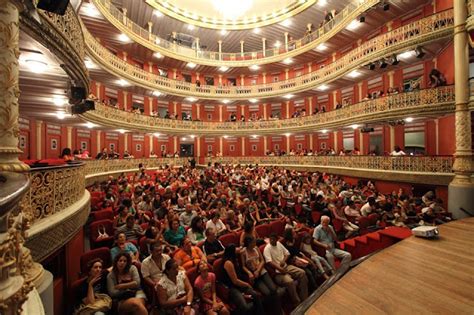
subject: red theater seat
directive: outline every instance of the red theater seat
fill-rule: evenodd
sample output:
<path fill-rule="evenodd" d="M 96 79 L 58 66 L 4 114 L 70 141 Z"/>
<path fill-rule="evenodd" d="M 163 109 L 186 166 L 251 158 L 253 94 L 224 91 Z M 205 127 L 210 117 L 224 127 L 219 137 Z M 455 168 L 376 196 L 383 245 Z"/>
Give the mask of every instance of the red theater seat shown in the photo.
<path fill-rule="evenodd" d="M 90 226 L 90 245 L 92 249 L 100 247 L 110 247 L 113 245 L 114 237 L 113 221 L 106 219 L 92 222 Z M 99 235 L 98 231 L 101 226 L 104 226 L 105 230 L 108 235 L 109 236 L 99 240 L 97 239 Z"/>
<path fill-rule="evenodd" d="M 80 258 L 81 274 L 83 275 L 87 275 L 87 266 L 88 262 L 95 258 L 100 258 L 104 262 L 103 269 L 107 268 L 111 266 L 111 258 L 110 249 L 106 247 L 101 247 L 89 251 L 81 255 Z"/>
<path fill-rule="evenodd" d="M 104 209 L 106 210 L 101 210 L 93 212 L 91 214 L 93 221 L 108 220 L 113 220 L 114 218 L 114 214 L 112 210 L 110 209 Z"/>

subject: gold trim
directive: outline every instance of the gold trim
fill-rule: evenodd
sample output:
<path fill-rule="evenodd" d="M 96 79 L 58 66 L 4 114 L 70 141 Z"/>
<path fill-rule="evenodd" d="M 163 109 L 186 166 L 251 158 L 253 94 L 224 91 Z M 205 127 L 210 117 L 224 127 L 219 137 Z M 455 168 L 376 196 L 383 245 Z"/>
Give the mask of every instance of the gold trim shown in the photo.
<path fill-rule="evenodd" d="M 251 122 L 211 122 L 172 120 L 132 113 L 96 102 L 95 110 L 84 113 L 81 117 L 89 121 L 112 128 L 122 128 L 149 133 L 154 132 L 183 135 L 223 135 L 221 134 L 240 136 L 249 135 L 280 134 L 284 132 L 314 132 L 319 130 L 345 127 L 352 124 L 384 121 L 402 119 L 408 116 L 435 116 L 454 112 L 455 106 L 454 85 L 432 89 L 428 89 L 389 96 L 355 104 L 336 110 L 297 118 Z"/>
<path fill-rule="evenodd" d="M 146 3 L 155 9 L 158 10 L 164 14 L 183 22 L 189 24 L 210 29 L 214 29 L 218 30 L 222 29 L 229 30 L 242 30 L 251 29 L 257 27 L 261 27 L 280 22 L 288 18 L 298 14 L 315 4 L 316 4 L 317 0 L 307 0 L 301 4 L 299 0 L 295 0 L 289 7 L 284 8 L 285 13 L 281 13 L 275 17 L 271 17 L 268 19 L 264 19 L 263 16 L 257 16 L 258 22 L 251 22 L 247 21 L 254 18 L 238 19 L 234 21 L 216 20 L 216 23 L 203 22 L 204 19 L 213 20 L 212 18 L 199 16 L 197 20 L 176 12 L 175 10 L 166 8 L 163 4 L 157 3 L 160 0 L 145 0 Z"/>
<path fill-rule="evenodd" d="M 297 40 L 288 43 L 288 47 L 295 47 L 287 51 L 273 48 L 262 51 L 245 52 L 242 56 L 241 52 L 231 53 L 221 53 L 213 51 L 200 51 L 173 43 L 148 32 L 148 31 L 128 18 L 108 0 L 92 0 L 95 5 L 104 17 L 113 25 L 123 33 L 136 42 L 149 49 L 171 58 L 203 65 L 213 66 L 244 67 L 279 62 L 287 58 L 293 57 L 316 48 L 318 45 L 325 42 L 342 30 L 359 15 L 380 2 L 380 0 L 358 0 L 354 1 L 347 6 L 329 22 L 309 35 Z"/>
<path fill-rule="evenodd" d="M 200 86 L 182 81 L 174 80 L 157 75 L 136 67 L 119 58 L 104 47 L 83 26 L 87 51 L 93 60 L 111 74 L 121 77 L 136 85 L 144 88 L 184 97 L 196 97 L 202 99 L 220 99 L 247 100 L 251 98 L 266 98 L 304 91 L 325 83 L 331 82 L 345 75 L 356 68 L 384 57 L 397 53 L 444 38 L 453 36 L 453 11 L 450 10 L 435 14 L 376 37 L 364 43 L 325 67 L 295 78 L 274 83 L 248 86 Z"/>

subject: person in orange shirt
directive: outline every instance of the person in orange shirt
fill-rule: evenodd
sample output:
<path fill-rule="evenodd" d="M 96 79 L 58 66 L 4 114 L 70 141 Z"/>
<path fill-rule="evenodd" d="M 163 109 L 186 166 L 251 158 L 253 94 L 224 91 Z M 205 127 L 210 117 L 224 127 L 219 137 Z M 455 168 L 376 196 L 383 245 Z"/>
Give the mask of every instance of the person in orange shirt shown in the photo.
<path fill-rule="evenodd" d="M 192 245 L 191 241 L 186 237 L 183 241 L 181 246 L 174 255 L 173 258 L 177 261 L 178 265 L 182 267 L 187 270 L 198 265 L 201 260 L 207 261 L 206 257 L 203 253 L 199 247 Z"/>

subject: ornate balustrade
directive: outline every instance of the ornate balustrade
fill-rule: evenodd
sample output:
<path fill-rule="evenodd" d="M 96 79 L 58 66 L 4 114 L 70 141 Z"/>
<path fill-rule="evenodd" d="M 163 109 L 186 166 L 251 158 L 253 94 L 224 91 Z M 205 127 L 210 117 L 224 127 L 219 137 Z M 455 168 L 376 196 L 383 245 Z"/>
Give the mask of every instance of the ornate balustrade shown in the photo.
<path fill-rule="evenodd" d="M 466 22 L 466 29 L 470 32 L 469 41 L 471 45 L 471 47 L 474 47 L 474 42 L 473 40 L 474 36 L 471 34 L 474 29 L 474 0 L 467 0 L 468 16 Z"/>
<path fill-rule="evenodd" d="M 190 96 L 205 99 L 234 99 L 265 98 L 278 96 L 310 89 L 322 84 L 330 82 L 343 76 L 353 70 L 368 63 L 393 54 L 421 45 L 444 38 L 453 36 L 453 10 L 448 10 L 430 16 L 400 27 L 392 31 L 369 40 L 323 68 L 301 76 L 280 82 L 247 86 L 199 86 L 187 82 L 170 79 L 149 72 L 130 64 L 116 56 L 98 42 L 83 26 L 87 51 L 94 61 L 109 72 L 144 88 L 161 91 L 165 93 L 186 97 Z"/>
<path fill-rule="evenodd" d="M 330 21 L 310 34 L 298 40 L 289 41 L 287 48 L 275 48 L 258 51 L 246 52 L 230 53 L 200 50 L 177 44 L 158 37 L 134 22 L 124 15 L 121 10 L 114 6 L 110 0 L 94 0 L 92 1 L 104 17 L 112 24 L 134 41 L 152 50 L 160 53 L 166 56 L 188 62 L 192 62 L 204 65 L 215 66 L 240 67 L 283 61 L 286 58 L 292 57 L 308 51 L 325 42 L 342 30 L 361 14 L 370 8 L 378 4 L 381 0 L 353 0 Z"/>
<path fill-rule="evenodd" d="M 258 164 L 264 166 L 279 166 L 292 169 L 309 170 L 316 170 L 335 174 L 365 178 L 369 178 L 392 181 L 438 185 L 447 185 L 454 175 L 452 168 L 454 160 L 453 156 L 403 156 L 399 157 L 385 156 L 284 156 L 280 157 L 265 156 L 261 157 L 227 157 L 205 158 L 205 164 L 217 162 L 225 164 Z"/>
<path fill-rule="evenodd" d="M 187 135 L 191 134 L 198 135 L 246 135 L 277 134 L 283 132 L 315 131 L 328 128 L 343 127 L 349 124 L 363 123 L 402 118 L 419 115 L 432 115 L 454 112 L 454 86 L 447 86 L 433 89 L 428 89 L 398 94 L 359 103 L 336 110 L 298 118 L 250 122 L 209 122 L 174 120 L 159 118 L 127 112 L 116 108 L 99 103 L 96 104 L 95 111 L 89 111 L 82 115 L 87 120 L 106 126 L 148 132 L 157 132 Z"/>

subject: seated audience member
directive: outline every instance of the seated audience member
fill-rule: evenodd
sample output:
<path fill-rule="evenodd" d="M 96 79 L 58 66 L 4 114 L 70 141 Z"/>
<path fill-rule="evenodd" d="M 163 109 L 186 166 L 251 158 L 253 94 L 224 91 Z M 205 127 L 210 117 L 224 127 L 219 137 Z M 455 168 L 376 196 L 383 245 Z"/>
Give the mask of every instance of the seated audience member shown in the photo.
<path fill-rule="evenodd" d="M 221 235 L 226 233 L 227 231 L 226 227 L 220 218 L 220 216 L 218 212 L 213 212 L 211 215 L 211 216 L 210 220 L 207 221 L 206 226 L 206 230 L 210 228 L 214 229 L 214 230 L 217 235 Z"/>
<path fill-rule="evenodd" d="M 146 255 L 150 253 L 150 246 L 158 242 L 162 242 L 164 240 L 163 237 L 163 230 L 160 222 L 153 219 L 149 222 L 149 223 L 144 235 L 145 237 L 146 251 L 145 253 L 141 253 L 142 255 Z"/>
<path fill-rule="evenodd" d="M 232 210 L 228 210 L 227 213 L 227 218 L 226 216 L 225 221 L 226 229 L 230 232 L 236 232 L 241 230 L 242 228 L 237 217 L 235 216 L 235 212 Z"/>
<path fill-rule="evenodd" d="M 117 310 L 119 314 L 126 314 L 128 313 L 140 315 L 146 315 L 148 312 L 145 306 L 145 294 L 140 286 L 140 278 L 138 270 L 132 263 L 130 255 L 122 251 L 121 253 L 117 254 L 113 262 L 113 266 L 112 270 L 107 277 L 107 288 L 110 295 L 117 303 Z"/>
<path fill-rule="evenodd" d="M 62 160 L 63 158 L 65 162 L 74 161 L 75 158 L 73 154 L 72 153 L 70 148 L 64 148 L 62 151 L 61 156 Z"/>
<path fill-rule="evenodd" d="M 196 295 L 200 298 L 200 309 L 203 314 L 210 315 L 230 315 L 229 311 L 216 294 L 216 278 L 215 273 L 209 272 L 209 268 L 207 262 L 201 261 L 198 266 L 199 275 L 196 279 L 194 283 L 194 287 L 196 291 Z"/>
<path fill-rule="evenodd" d="M 137 242 L 140 237 L 144 235 L 143 228 L 142 230 L 141 226 L 135 223 L 135 219 L 133 216 L 129 215 L 126 220 L 126 224 L 121 226 L 117 228 L 116 233 L 124 233 L 126 237 L 127 241 L 135 241 Z"/>
<path fill-rule="evenodd" d="M 401 150 L 400 146 L 396 145 L 395 144 L 394 149 L 390 154 L 392 156 L 403 156 L 407 154 L 405 152 Z"/>
<path fill-rule="evenodd" d="M 445 86 L 447 83 L 445 76 L 437 69 L 432 69 L 429 75 L 429 86 L 432 88 L 440 87 L 441 86 Z"/>
<path fill-rule="evenodd" d="M 193 205 L 188 203 L 185 207 L 185 211 L 180 214 L 179 218 L 180 224 L 186 228 L 190 227 L 192 221 L 194 217 L 195 217 L 198 215 L 196 211 L 193 210 Z"/>
<path fill-rule="evenodd" d="M 334 243 L 337 242 L 337 237 L 333 227 L 329 225 L 331 219 L 327 216 L 321 216 L 321 224 L 317 226 L 314 230 L 313 235 L 313 241 L 318 245 L 326 249 L 326 257 L 328 261 L 334 270 L 336 269 L 335 264 L 335 257 L 341 259 L 342 259 L 340 266 L 340 268 L 344 266 L 348 266 L 352 258 L 351 254 L 347 252 L 340 249 L 336 248 Z"/>
<path fill-rule="evenodd" d="M 244 226 L 244 229 L 240 236 L 239 245 L 242 246 L 244 245 L 244 238 L 250 236 L 258 240 L 259 237 L 255 229 L 255 226 L 250 222 L 246 222 Z"/>
<path fill-rule="evenodd" d="M 288 264 L 287 261 L 289 259 L 290 255 L 289 251 L 277 240 L 277 235 L 273 232 L 270 236 L 270 243 L 265 246 L 264 253 L 265 261 L 275 269 L 276 274 L 274 278 L 275 282 L 279 285 L 286 287 L 294 305 L 298 305 L 302 301 L 306 299 L 308 295 L 308 280 L 305 271 L 297 267 Z M 296 279 L 298 282 L 298 293 L 295 281 Z"/>
<path fill-rule="evenodd" d="M 160 314 L 171 315 L 180 315 L 178 314 L 188 315 L 195 314 L 194 310 L 191 308 L 194 295 L 192 286 L 189 281 L 184 270 L 180 270 L 178 263 L 173 259 L 171 259 L 166 262 L 163 275 L 156 287 L 158 300 L 159 304 L 162 309 Z"/>
<path fill-rule="evenodd" d="M 328 207 L 332 214 L 334 219 L 336 219 L 342 221 L 344 231 L 345 230 L 346 231 L 345 238 L 348 238 L 359 231 L 359 227 L 353 223 L 351 223 L 345 215 L 344 211 L 341 207 L 337 207 L 333 204 L 329 204 Z"/>
<path fill-rule="evenodd" d="M 126 206 L 122 205 L 120 205 L 118 209 L 118 213 L 115 217 L 114 219 L 113 226 L 114 228 L 118 228 L 126 224 L 126 220 L 128 217 L 129 216 L 128 209 Z"/>
<path fill-rule="evenodd" d="M 362 216 L 366 217 L 373 212 L 374 212 L 376 203 L 376 199 L 374 197 L 370 197 L 366 200 L 368 201 L 361 207 L 360 212 Z"/>
<path fill-rule="evenodd" d="M 170 221 L 170 228 L 169 228 L 165 231 L 164 236 L 165 240 L 172 246 L 176 247 L 180 245 L 185 237 L 186 236 L 186 232 L 183 226 L 180 226 L 179 221 L 176 217 Z"/>
<path fill-rule="evenodd" d="M 223 259 L 224 263 L 223 268 L 223 277 L 222 281 L 229 289 L 229 298 L 231 303 L 235 305 L 237 314 L 251 314 L 255 315 L 264 314 L 263 306 L 260 298 L 256 291 L 253 289 L 251 284 L 242 280 L 238 276 L 237 267 L 238 265 L 236 248 L 234 244 L 231 244 L 225 248 Z"/>
<path fill-rule="evenodd" d="M 318 255 L 316 251 L 313 250 L 312 245 L 312 238 L 310 234 L 306 233 L 302 236 L 301 245 L 301 251 L 306 255 L 311 258 L 311 260 L 315 263 L 318 270 L 323 275 L 325 279 L 329 279 L 329 276 L 334 273 L 333 269 L 326 259 Z"/>
<path fill-rule="evenodd" d="M 88 274 L 87 280 L 83 282 L 79 290 L 80 304 L 74 313 L 76 315 L 90 314 L 97 315 L 102 315 L 108 312 L 112 306 L 112 299 L 107 294 L 107 271 L 103 269 L 103 261 L 99 258 L 95 258 L 88 262 L 87 266 Z"/>
<path fill-rule="evenodd" d="M 256 239 L 250 236 L 244 238 L 243 250 L 241 253 L 241 265 L 243 270 L 247 275 L 250 283 L 264 296 L 266 303 L 272 306 L 272 310 L 277 314 L 281 314 L 281 301 L 280 299 L 284 292 L 284 290 L 276 286 L 269 274 L 265 268 L 265 261 L 262 254 L 256 246 Z"/>
<path fill-rule="evenodd" d="M 189 239 L 184 238 L 182 245 L 177 251 L 172 258 L 178 263 L 178 265 L 182 267 L 186 270 L 197 266 L 200 260 L 206 260 L 205 256 L 199 247 L 193 246 Z"/>
<path fill-rule="evenodd" d="M 150 248 L 151 252 L 150 256 L 146 257 L 141 264 L 141 270 L 142 276 L 146 284 L 153 288 L 154 288 L 161 278 L 162 277 L 166 262 L 171 259 L 169 255 L 163 253 L 163 245 L 159 242 L 151 245 Z"/>
<path fill-rule="evenodd" d="M 126 237 L 124 233 L 117 233 L 116 236 L 115 246 L 111 249 L 111 257 L 113 261 L 117 255 L 121 252 L 125 252 L 131 256 L 132 260 L 138 260 L 139 258 L 139 253 L 136 247 L 133 243 L 127 242 Z"/>
<path fill-rule="evenodd" d="M 224 247 L 220 241 L 216 238 L 216 234 L 213 228 L 208 228 L 205 233 L 206 235 L 206 239 L 203 245 L 203 252 L 204 254 L 207 258 L 208 262 L 212 264 L 212 262 L 218 258 L 222 257 L 225 248 Z"/>
<path fill-rule="evenodd" d="M 359 217 L 361 216 L 360 211 L 357 209 L 353 200 L 349 199 L 344 209 L 344 212 L 346 216 L 349 220 L 353 222 L 357 222 Z"/>
<path fill-rule="evenodd" d="M 187 232 L 187 238 L 190 240 L 193 245 L 197 245 L 199 242 L 204 241 L 205 238 L 204 233 L 204 225 L 202 217 L 198 216 L 196 216 L 192 219 L 190 227 Z"/>

